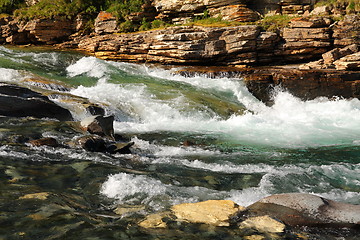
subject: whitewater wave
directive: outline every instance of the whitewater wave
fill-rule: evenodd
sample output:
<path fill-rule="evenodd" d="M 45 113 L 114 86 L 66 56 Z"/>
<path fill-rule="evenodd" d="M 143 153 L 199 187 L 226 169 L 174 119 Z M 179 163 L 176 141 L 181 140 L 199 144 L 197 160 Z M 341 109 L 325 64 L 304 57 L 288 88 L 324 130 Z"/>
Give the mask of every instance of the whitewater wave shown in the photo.
<path fill-rule="evenodd" d="M 183 95 L 167 100 L 159 99 L 152 92 L 152 84 L 142 84 L 127 82 L 111 83 L 99 81 L 97 85 L 92 87 L 86 87 L 80 86 L 71 93 L 89 98 L 96 101 L 102 101 L 111 106 L 115 106 L 114 112 L 118 109 L 122 110 L 122 116 L 118 116 L 119 121 L 115 124 L 117 131 L 122 132 L 134 133 L 158 131 L 181 131 L 200 132 L 218 135 L 222 139 L 234 139 L 242 144 L 258 144 L 282 147 L 298 147 L 344 145 L 354 145 L 360 140 L 360 113 L 360 101 L 356 99 L 349 100 L 341 99 L 330 100 L 323 98 L 307 101 L 302 101 L 286 92 L 279 90 L 274 94 L 274 106 L 268 107 L 253 97 L 247 90 L 243 82 L 237 79 L 226 78 L 218 79 L 211 79 L 200 76 L 186 78 L 178 75 L 174 75 L 172 71 L 154 68 L 149 68 L 143 65 L 139 65 L 107 62 L 90 57 L 85 57 L 67 68 L 70 76 L 75 76 L 79 74 L 84 74 L 101 79 L 112 77 L 114 67 L 119 71 L 126 71 L 130 69 L 126 74 L 134 74 L 139 77 L 151 77 L 155 85 L 158 81 L 175 82 L 184 84 L 173 88 L 179 87 L 185 89 L 189 86 L 195 87 L 200 90 L 213 91 L 218 95 L 222 94 L 237 99 L 239 105 L 244 105 L 249 110 L 242 115 L 236 114 L 227 119 L 214 116 L 190 107 L 186 108 L 188 102 Z M 130 118 L 124 121 L 124 111 Z M 190 87 L 188 91 L 195 91 Z"/>

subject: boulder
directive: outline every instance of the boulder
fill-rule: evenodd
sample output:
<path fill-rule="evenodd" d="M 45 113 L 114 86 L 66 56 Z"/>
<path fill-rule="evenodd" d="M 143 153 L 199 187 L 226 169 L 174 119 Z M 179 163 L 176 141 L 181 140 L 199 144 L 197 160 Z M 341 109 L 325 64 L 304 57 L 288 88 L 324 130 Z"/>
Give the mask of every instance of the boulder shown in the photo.
<path fill-rule="evenodd" d="M 310 13 L 312 15 L 318 16 L 321 15 L 329 15 L 330 13 L 330 7 L 328 6 L 317 6 L 319 7 L 315 7 Z"/>
<path fill-rule="evenodd" d="M 283 194 L 273 195 L 260 200 L 247 208 L 246 211 L 240 214 L 248 215 L 246 214 L 261 216 L 265 214 L 280 220 L 286 224 L 292 226 L 305 226 L 328 227 L 359 227 L 360 221 L 360 205 L 355 205 L 337 202 L 314 195 L 301 193 L 291 193 L 287 194 Z"/>
<path fill-rule="evenodd" d="M 358 47 L 357 44 L 352 44 L 341 49 L 337 48 L 323 54 L 322 57 L 324 61 L 324 63 L 330 65 L 331 63 L 332 65 L 334 61 L 339 59 L 347 55 L 355 53 L 358 51 Z"/>
<path fill-rule="evenodd" d="M 177 217 L 177 220 L 185 221 L 193 223 L 203 223 L 218 226 L 229 226 L 230 217 L 243 208 L 238 205 L 232 201 L 228 200 L 207 200 L 209 201 L 194 203 L 187 203 L 176 205 L 171 208 L 172 213 Z"/>
<path fill-rule="evenodd" d="M 113 139 L 114 134 L 114 130 L 113 126 L 114 116 L 109 116 L 105 117 L 101 115 L 96 115 L 83 119 L 80 123 L 80 124 L 83 129 L 83 130 L 87 131 L 92 134 L 96 134 L 100 136 L 105 136 L 109 137 Z"/>
<path fill-rule="evenodd" d="M 113 33 L 118 32 L 117 24 L 117 20 L 115 16 L 110 13 L 103 11 L 101 11 L 98 15 L 96 19 L 95 18 L 94 29 L 95 33 L 100 34 Z"/>
<path fill-rule="evenodd" d="M 111 144 L 107 146 L 107 152 L 111 153 L 112 154 L 120 153 L 121 154 L 130 154 L 132 153 L 130 149 L 134 144 L 134 142 L 120 142 L 116 143 L 111 143 Z"/>
<path fill-rule="evenodd" d="M 72 115 L 68 110 L 61 107 L 57 105 L 51 101 L 45 96 L 26 88 L 11 84 L 4 83 L 0 83 L 0 115 L 6 116 L 19 117 L 25 117 L 29 116 L 41 118 L 53 118 L 64 121 L 72 120 Z"/>
<path fill-rule="evenodd" d="M 282 223 L 266 215 L 265 216 L 251 217 L 240 223 L 240 229 L 244 229 L 249 228 L 255 229 L 260 232 L 269 233 L 280 233 L 284 232 L 286 226 Z"/>
<path fill-rule="evenodd" d="M 94 135 L 87 135 L 89 136 L 84 136 L 80 137 L 75 140 L 75 145 L 78 146 L 79 146 L 84 149 L 91 152 L 105 152 L 106 150 L 106 143 L 104 139 L 98 136 Z"/>

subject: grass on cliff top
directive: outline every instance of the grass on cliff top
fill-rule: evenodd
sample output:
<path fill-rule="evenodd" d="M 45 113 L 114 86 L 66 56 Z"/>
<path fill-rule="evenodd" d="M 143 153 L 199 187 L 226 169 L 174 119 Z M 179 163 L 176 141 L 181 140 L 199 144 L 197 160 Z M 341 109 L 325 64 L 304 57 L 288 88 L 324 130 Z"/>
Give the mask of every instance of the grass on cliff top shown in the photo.
<path fill-rule="evenodd" d="M 196 19 L 189 23 L 188 23 L 184 25 L 195 26 L 214 27 L 221 27 L 234 26 L 243 25 L 247 23 L 243 23 L 234 21 L 228 21 L 224 20 L 220 17 L 215 18 L 211 17 L 207 18 L 201 19 Z"/>
<path fill-rule="evenodd" d="M 290 20 L 298 16 L 282 15 L 273 15 L 271 16 L 266 16 L 262 19 L 257 21 L 256 24 L 260 26 L 266 31 L 276 32 L 283 28 L 288 26 L 290 22 Z"/>

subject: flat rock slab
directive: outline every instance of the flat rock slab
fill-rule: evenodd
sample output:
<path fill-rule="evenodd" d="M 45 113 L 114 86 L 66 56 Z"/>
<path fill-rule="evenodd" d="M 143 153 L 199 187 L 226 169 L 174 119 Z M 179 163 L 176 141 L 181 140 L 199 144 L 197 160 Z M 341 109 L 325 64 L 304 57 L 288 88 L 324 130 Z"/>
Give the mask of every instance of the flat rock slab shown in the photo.
<path fill-rule="evenodd" d="M 17 117 L 26 117 L 30 116 L 40 118 L 53 118 L 64 121 L 72 120 L 72 115 L 68 110 L 61 107 L 51 101 L 45 96 L 26 88 L 11 84 L 4 83 L 0 83 L 0 115 L 6 116 Z"/>
<path fill-rule="evenodd" d="M 239 206 L 232 201 L 228 200 L 208 200 L 208 201 L 196 203 L 186 203 L 173 206 L 171 209 L 174 214 L 178 220 L 182 220 L 194 223 L 203 223 L 218 226 L 230 226 L 229 221 L 230 217 L 243 208 Z"/>

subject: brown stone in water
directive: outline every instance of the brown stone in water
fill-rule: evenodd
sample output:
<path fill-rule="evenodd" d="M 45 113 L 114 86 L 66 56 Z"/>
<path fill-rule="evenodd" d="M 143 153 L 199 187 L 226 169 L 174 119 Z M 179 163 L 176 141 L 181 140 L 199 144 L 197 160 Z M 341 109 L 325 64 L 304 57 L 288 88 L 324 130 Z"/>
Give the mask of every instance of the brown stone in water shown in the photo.
<path fill-rule="evenodd" d="M 254 215 L 258 216 L 267 215 L 279 219 L 286 224 L 293 226 L 306 226 L 329 227 L 359 227 L 360 219 L 360 205 L 355 205 L 337 202 L 317 196 L 309 194 L 297 193 L 290 193 L 286 194 L 279 194 L 270 196 L 260 200 L 247 208 L 245 212 L 239 213 L 246 216 L 249 215 Z"/>
<path fill-rule="evenodd" d="M 228 200 L 209 200 L 204 202 L 192 203 L 186 203 L 173 206 L 171 209 L 173 213 L 177 218 L 179 220 L 186 221 L 194 223 L 203 223 L 218 226 L 228 226 L 230 225 L 229 221 L 231 216 L 240 210 L 245 209 L 239 206 L 232 201 Z"/>
<path fill-rule="evenodd" d="M 58 147 L 59 144 L 58 143 L 56 139 L 51 137 L 46 137 L 48 138 L 43 138 L 35 140 L 33 140 L 29 141 L 30 144 L 34 146 L 43 146 Z"/>

